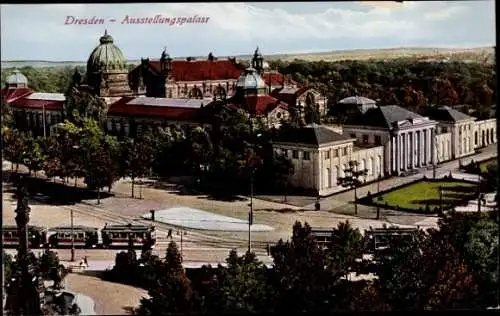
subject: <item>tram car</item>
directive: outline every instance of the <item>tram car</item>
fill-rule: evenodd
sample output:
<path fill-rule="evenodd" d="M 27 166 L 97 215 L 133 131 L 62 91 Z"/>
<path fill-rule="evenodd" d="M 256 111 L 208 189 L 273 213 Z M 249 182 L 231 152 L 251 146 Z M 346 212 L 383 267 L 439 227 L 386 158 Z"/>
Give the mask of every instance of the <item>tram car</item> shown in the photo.
<path fill-rule="evenodd" d="M 50 247 L 57 248 L 64 248 L 71 247 L 72 243 L 74 243 L 74 246 L 80 248 L 94 248 L 98 246 L 99 240 L 99 233 L 98 228 L 82 226 L 73 226 L 73 228 L 69 226 L 60 226 L 58 227 L 50 228 L 48 234 L 48 243 Z M 73 234 L 73 241 L 72 238 L 72 232 Z"/>
<path fill-rule="evenodd" d="M 43 248 L 47 241 L 47 231 L 44 227 L 33 226 L 29 225 L 28 228 L 28 244 L 30 248 Z M 18 230 L 17 226 L 13 225 L 9 225 L 5 226 L 2 226 L 2 242 L 4 247 L 9 248 L 18 248 L 20 239 L 18 234 Z"/>
<path fill-rule="evenodd" d="M 332 240 L 333 228 L 323 228 L 318 227 L 314 228 L 311 228 L 311 233 L 314 237 L 314 242 L 322 249 L 330 249 Z"/>
<path fill-rule="evenodd" d="M 419 229 L 411 228 L 388 227 L 378 228 L 367 230 L 365 230 L 365 251 L 370 254 L 375 254 L 373 253 L 380 252 L 389 251 L 392 245 L 396 242 L 401 240 L 408 241 L 412 241 Z"/>
<path fill-rule="evenodd" d="M 133 247 L 140 248 L 147 247 L 154 248 L 156 241 L 156 231 L 154 226 L 133 224 L 129 224 L 127 225 L 107 225 L 101 230 L 102 240 L 102 244 L 104 248 L 127 248 L 132 241 Z"/>

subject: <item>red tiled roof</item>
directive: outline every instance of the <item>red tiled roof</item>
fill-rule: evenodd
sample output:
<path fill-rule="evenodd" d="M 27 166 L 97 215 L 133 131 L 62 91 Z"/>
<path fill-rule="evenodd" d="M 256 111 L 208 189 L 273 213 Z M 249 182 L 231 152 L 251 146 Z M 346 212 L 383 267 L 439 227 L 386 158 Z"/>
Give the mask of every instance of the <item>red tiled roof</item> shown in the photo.
<path fill-rule="evenodd" d="M 215 80 L 238 79 L 242 72 L 236 63 L 230 60 L 216 60 L 212 61 L 206 60 L 195 60 L 191 61 L 183 60 L 172 60 L 172 75 L 175 81 L 192 81 Z M 159 59 L 154 61 L 150 61 L 150 65 L 155 71 L 160 72 L 160 63 Z"/>
<path fill-rule="evenodd" d="M 296 82 L 288 78 L 287 76 L 275 71 L 268 71 L 263 73 L 261 77 L 262 77 L 267 85 L 272 87 L 276 86 L 280 86 L 283 84 L 286 86 L 292 85 L 296 85 L 298 86 L 300 85 Z"/>
<path fill-rule="evenodd" d="M 295 105 L 297 101 L 297 98 L 305 92 L 310 89 L 312 89 L 312 87 L 300 87 L 293 93 L 283 93 L 284 90 L 287 90 L 285 89 L 274 89 L 270 95 L 288 104 L 289 105 Z"/>
<path fill-rule="evenodd" d="M 252 115 L 256 115 L 259 116 L 268 114 L 271 111 L 278 107 L 281 107 L 288 110 L 288 106 L 284 103 L 271 96 L 265 95 L 263 96 L 249 96 L 245 97 L 242 105 L 237 98 L 232 98 L 228 100 L 229 106 L 234 105 L 247 111 Z"/>
<path fill-rule="evenodd" d="M 63 110 L 65 101 L 44 100 L 40 100 L 28 99 L 25 97 L 17 98 L 9 104 L 18 108 L 33 109 L 37 109 L 42 110 L 45 106 L 45 110 L 54 111 L 59 111 Z"/>
<path fill-rule="evenodd" d="M 7 103 L 10 103 L 15 100 L 26 96 L 34 92 L 32 89 L 28 88 L 5 88 L 1 90 L 1 97 L 5 99 Z"/>
<path fill-rule="evenodd" d="M 151 117 L 168 119 L 179 120 L 197 120 L 199 108 L 185 108 L 165 106 L 136 105 L 126 104 L 137 97 L 123 97 L 111 105 L 108 111 L 108 115 L 115 116 Z"/>

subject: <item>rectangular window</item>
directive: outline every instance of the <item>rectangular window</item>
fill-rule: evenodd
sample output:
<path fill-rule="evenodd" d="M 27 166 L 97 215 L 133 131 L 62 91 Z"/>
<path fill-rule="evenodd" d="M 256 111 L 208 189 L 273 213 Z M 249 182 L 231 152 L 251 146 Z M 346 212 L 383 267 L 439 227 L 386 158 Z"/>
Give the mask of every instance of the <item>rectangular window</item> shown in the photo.
<path fill-rule="evenodd" d="M 368 144 L 369 135 L 368 137 L 368 135 L 363 135 L 363 144 Z"/>
<path fill-rule="evenodd" d="M 339 150 L 338 149 L 334 149 L 333 152 L 333 157 L 338 157 L 339 155 Z"/>
<path fill-rule="evenodd" d="M 325 160 L 331 159 L 330 158 L 330 150 L 329 150 L 325 152 Z"/>
<path fill-rule="evenodd" d="M 375 138 L 375 145 L 381 145 L 381 136 L 376 135 Z"/>
<path fill-rule="evenodd" d="M 298 151 L 297 150 L 293 150 L 292 153 L 292 158 L 294 159 L 298 159 Z"/>
<path fill-rule="evenodd" d="M 356 138 L 356 135 L 354 134 L 350 134 L 350 138 Z"/>
<path fill-rule="evenodd" d="M 441 132 L 443 133 L 447 133 L 447 128 L 446 127 L 442 127 Z M 461 131 L 458 133 L 461 134 Z"/>
<path fill-rule="evenodd" d="M 343 155 L 347 155 L 348 154 L 347 147 L 345 147 L 342 149 Z"/>
<path fill-rule="evenodd" d="M 310 158 L 310 153 L 305 151 L 303 153 L 303 159 L 305 160 L 309 160 Z"/>

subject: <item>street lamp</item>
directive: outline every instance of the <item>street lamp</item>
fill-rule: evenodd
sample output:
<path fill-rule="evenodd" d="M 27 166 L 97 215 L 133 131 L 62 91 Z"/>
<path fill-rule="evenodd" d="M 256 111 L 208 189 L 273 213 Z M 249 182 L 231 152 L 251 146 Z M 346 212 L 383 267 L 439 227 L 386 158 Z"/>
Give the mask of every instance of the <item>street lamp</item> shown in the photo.
<path fill-rule="evenodd" d="M 46 122 L 45 105 L 45 100 L 42 104 L 42 111 L 43 119 L 42 117 L 43 127 L 43 137 L 46 138 Z"/>
<path fill-rule="evenodd" d="M 74 218 L 73 209 L 70 209 L 71 227 L 71 262 L 74 262 L 75 260 L 75 251 L 74 234 Z"/>
<path fill-rule="evenodd" d="M 250 172 L 250 201 L 249 205 L 250 209 L 249 208 L 248 231 L 248 253 L 250 253 L 251 249 L 251 225 L 253 225 L 253 198 L 254 192 L 253 187 L 254 175 L 254 171 L 253 167 L 251 167 Z"/>

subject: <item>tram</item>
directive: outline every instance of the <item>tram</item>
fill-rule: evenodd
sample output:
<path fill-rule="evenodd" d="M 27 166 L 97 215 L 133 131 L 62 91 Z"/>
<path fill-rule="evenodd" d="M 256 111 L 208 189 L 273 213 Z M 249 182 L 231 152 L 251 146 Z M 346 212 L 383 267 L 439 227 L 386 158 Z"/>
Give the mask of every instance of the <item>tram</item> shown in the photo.
<path fill-rule="evenodd" d="M 393 244 L 397 241 L 403 240 L 404 241 L 412 241 L 414 237 L 418 230 L 417 228 L 412 228 L 388 227 L 390 228 L 378 228 L 367 230 L 365 230 L 365 251 L 370 254 L 373 254 L 377 252 L 381 252 L 388 251 Z"/>
<path fill-rule="evenodd" d="M 317 245 L 322 249 L 327 249 L 331 248 L 332 236 L 333 232 L 333 228 L 321 228 L 317 227 L 319 228 L 311 228 L 311 233 L 314 237 L 314 240 Z"/>
<path fill-rule="evenodd" d="M 30 248 L 42 248 L 46 245 L 47 241 L 47 231 L 45 228 L 36 226 L 28 226 L 28 243 Z M 17 226 L 13 225 L 2 226 L 2 241 L 3 245 L 7 248 L 17 248 L 19 244 L 20 239 L 18 234 L 18 230 Z"/>
<path fill-rule="evenodd" d="M 102 244 L 104 248 L 120 247 L 121 248 L 128 247 L 131 241 L 133 246 L 133 247 L 144 248 L 142 247 L 154 248 L 156 241 L 156 231 L 154 226 L 150 225 L 145 225 L 130 224 L 126 225 L 107 225 L 101 230 L 102 240 Z"/>
<path fill-rule="evenodd" d="M 72 228 L 69 226 L 60 226 L 58 227 L 50 228 L 48 232 L 48 243 L 50 247 L 57 248 L 63 248 L 70 247 L 73 243 L 75 247 L 84 248 L 93 248 L 97 247 L 99 240 L 99 233 L 98 229 L 93 227 L 79 226 L 75 226 Z M 73 238 L 71 237 L 73 232 Z"/>

